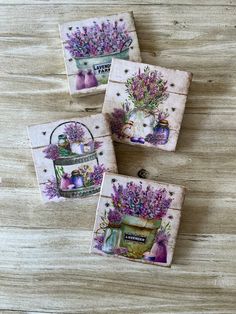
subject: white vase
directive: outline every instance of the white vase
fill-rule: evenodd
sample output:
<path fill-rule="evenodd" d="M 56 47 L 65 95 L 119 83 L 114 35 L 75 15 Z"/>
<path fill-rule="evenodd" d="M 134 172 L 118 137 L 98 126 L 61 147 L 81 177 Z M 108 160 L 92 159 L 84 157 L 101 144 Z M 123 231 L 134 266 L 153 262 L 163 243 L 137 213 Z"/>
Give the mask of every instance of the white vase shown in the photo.
<path fill-rule="evenodd" d="M 152 133 L 155 120 L 155 118 L 153 114 L 143 110 L 138 110 L 140 109 L 136 110 L 130 115 L 130 120 L 133 121 L 133 128 L 134 132 L 133 136 L 137 138 L 145 138 L 147 134 Z"/>

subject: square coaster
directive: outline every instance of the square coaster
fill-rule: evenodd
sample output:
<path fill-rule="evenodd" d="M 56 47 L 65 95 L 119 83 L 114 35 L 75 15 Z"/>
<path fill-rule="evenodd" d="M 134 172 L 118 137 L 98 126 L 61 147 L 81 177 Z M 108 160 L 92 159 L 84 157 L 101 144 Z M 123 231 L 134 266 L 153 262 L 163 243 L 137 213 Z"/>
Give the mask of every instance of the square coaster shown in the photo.
<path fill-rule="evenodd" d="M 99 192 L 104 171 L 108 171 L 117 172 L 117 167 L 113 144 L 110 132 L 109 123 L 104 114 L 98 114 L 75 119 L 63 120 L 40 125 L 28 126 L 28 132 L 32 149 L 34 162 L 38 181 L 42 197 L 45 202 L 52 201 L 59 201 L 74 198 L 88 197 Z"/>
<path fill-rule="evenodd" d="M 173 70 L 151 65 L 140 63 L 136 63 L 123 60 L 113 59 L 109 77 L 109 81 L 106 92 L 103 109 L 103 113 L 108 113 L 110 117 L 110 122 L 114 141 L 137 145 L 143 145 L 169 151 L 175 150 L 185 108 L 185 105 L 192 74 L 188 72 Z"/>
<path fill-rule="evenodd" d="M 69 85 L 70 94 L 76 94 L 80 96 L 99 93 L 105 90 L 108 79 L 112 58 L 125 59 L 135 61 L 141 61 L 139 46 L 132 12 L 128 12 L 104 17 L 92 18 L 80 21 L 69 22 L 59 26 L 60 33 L 63 49 L 65 62 Z"/>
<path fill-rule="evenodd" d="M 105 173 L 104 176 L 97 209 L 94 229 L 92 239 L 91 252 L 103 255 L 112 256 L 129 259 L 136 262 L 149 263 L 164 266 L 170 266 L 172 261 L 175 244 L 180 221 L 182 204 L 184 200 L 185 188 L 180 186 L 148 180 L 147 180 L 109 173 Z"/>

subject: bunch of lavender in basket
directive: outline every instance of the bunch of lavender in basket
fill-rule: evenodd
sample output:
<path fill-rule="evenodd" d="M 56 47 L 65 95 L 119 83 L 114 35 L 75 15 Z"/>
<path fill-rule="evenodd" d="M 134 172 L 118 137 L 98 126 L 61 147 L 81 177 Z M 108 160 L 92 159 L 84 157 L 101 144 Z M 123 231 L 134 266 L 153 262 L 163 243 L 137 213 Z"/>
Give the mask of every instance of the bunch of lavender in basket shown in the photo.
<path fill-rule="evenodd" d="M 116 21 L 113 23 L 108 20 L 106 22 L 102 22 L 100 26 L 95 20 L 92 26 L 84 27 L 76 27 L 75 31 L 71 33 L 67 33 L 68 40 L 66 41 L 67 45 L 65 47 L 70 53 L 73 58 L 94 57 L 103 55 L 107 55 L 125 50 L 125 48 L 128 48 L 132 41 L 126 28 L 124 22 Z"/>
<path fill-rule="evenodd" d="M 113 184 L 112 203 L 115 210 L 120 212 L 123 215 L 128 215 L 140 217 L 146 219 L 160 219 L 164 217 L 167 211 L 170 206 L 172 200 L 169 196 L 167 190 L 163 188 L 159 189 L 155 189 L 149 185 L 144 189 L 142 183 L 136 184 L 133 182 L 128 182 L 125 187 L 120 184 Z"/>
<path fill-rule="evenodd" d="M 64 129 L 64 133 L 67 137 L 70 143 L 81 142 L 83 141 L 83 138 L 85 134 L 83 127 L 78 123 L 74 122 L 67 124 Z"/>
<path fill-rule="evenodd" d="M 128 97 L 133 103 L 135 108 L 139 109 L 143 109 L 152 111 L 156 109 L 158 105 L 162 102 L 168 97 L 167 86 L 167 81 L 163 80 L 162 75 L 157 71 L 150 71 L 149 67 L 146 67 L 142 73 L 139 68 L 139 73 L 132 76 L 134 77 L 129 78 L 126 83 L 126 90 L 129 95 Z"/>
<path fill-rule="evenodd" d="M 106 170 L 105 166 L 102 164 L 100 165 L 98 165 L 94 166 L 94 169 L 92 173 L 90 173 L 90 178 L 91 182 L 95 185 L 101 185 L 103 177 L 103 174 Z"/>

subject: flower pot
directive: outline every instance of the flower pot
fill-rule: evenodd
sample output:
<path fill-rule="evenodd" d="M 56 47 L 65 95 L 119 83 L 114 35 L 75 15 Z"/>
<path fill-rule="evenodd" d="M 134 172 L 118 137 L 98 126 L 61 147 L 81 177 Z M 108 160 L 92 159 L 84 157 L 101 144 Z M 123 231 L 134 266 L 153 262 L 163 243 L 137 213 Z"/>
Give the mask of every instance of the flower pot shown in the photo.
<path fill-rule="evenodd" d="M 120 246 L 128 249 L 127 256 L 131 258 L 142 258 L 143 254 L 151 249 L 153 245 L 155 239 L 156 233 L 161 224 L 161 219 L 152 219 L 150 220 L 132 216 L 127 215 L 122 218 L 121 229 L 122 233 L 121 237 Z"/>
<path fill-rule="evenodd" d="M 108 80 L 109 73 L 112 59 L 113 57 L 116 58 L 128 60 L 129 58 L 129 48 L 126 48 L 126 49 L 120 52 L 116 52 L 112 54 L 107 55 L 103 55 L 95 57 L 93 57 L 75 58 L 76 65 L 79 70 L 83 70 L 84 71 L 88 70 L 92 70 L 98 82 L 98 84 L 106 84 Z"/>

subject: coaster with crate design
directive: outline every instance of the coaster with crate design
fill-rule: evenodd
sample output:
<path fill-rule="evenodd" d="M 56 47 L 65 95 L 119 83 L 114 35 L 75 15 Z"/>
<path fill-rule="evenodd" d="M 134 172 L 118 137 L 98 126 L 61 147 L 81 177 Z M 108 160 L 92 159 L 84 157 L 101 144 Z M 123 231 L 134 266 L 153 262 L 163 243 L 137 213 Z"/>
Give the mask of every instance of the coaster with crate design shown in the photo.
<path fill-rule="evenodd" d="M 72 21 L 59 25 L 60 34 L 63 48 L 64 57 L 68 78 L 70 94 L 80 96 L 99 93 L 105 91 L 111 64 L 112 58 L 116 58 L 137 61 L 141 61 L 139 46 L 132 12 L 128 12 L 102 17 L 92 18 L 79 21 Z"/>

